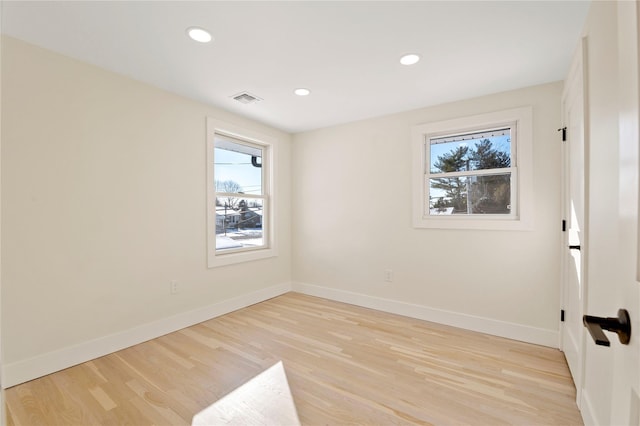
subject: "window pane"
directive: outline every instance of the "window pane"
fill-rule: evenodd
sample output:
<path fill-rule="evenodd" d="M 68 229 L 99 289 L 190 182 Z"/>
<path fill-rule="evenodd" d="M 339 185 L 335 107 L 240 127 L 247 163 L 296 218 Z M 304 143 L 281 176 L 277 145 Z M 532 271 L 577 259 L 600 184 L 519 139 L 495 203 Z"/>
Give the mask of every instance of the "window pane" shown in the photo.
<path fill-rule="evenodd" d="M 243 144 L 222 136 L 216 136 L 214 153 L 215 159 L 214 169 L 215 177 L 215 187 L 217 192 L 221 192 L 263 195 L 262 176 L 262 169 L 263 149 L 253 145 Z"/>
<path fill-rule="evenodd" d="M 440 173 L 501 168 L 511 167 L 511 128 L 506 128 L 461 135 L 430 139 L 430 173 Z"/>
<path fill-rule="evenodd" d="M 264 246 L 263 232 L 263 212 L 264 200 L 260 199 L 252 199 L 229 197 L 218 197 L 216 200 L 216 250 L 223 250 L 252 247 L 260 247 Z"/>
<path fill-rule="evenodd" d="M 440 178 L 430 179 L 429 204 L 430 215 L 473 214 L 511 214 L 511 173 L 504 174 L 475 176 L 467 176 L 451 178 Z"/>

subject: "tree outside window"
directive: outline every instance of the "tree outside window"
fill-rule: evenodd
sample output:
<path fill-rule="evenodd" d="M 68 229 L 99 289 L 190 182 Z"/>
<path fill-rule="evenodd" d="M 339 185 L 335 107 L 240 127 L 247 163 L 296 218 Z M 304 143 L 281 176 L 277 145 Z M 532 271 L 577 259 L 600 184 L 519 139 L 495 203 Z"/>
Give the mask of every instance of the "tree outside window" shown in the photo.
<path fill-rule="evenodd" d="M 453 214 L 481 215 L 492 214 L 507 215 L 511 213 L 512 150 L 511 127 L 451 136 L 430 138 L 428 142 L 430 150 L 429 161 L 429 210 L 431 215 Z"/>

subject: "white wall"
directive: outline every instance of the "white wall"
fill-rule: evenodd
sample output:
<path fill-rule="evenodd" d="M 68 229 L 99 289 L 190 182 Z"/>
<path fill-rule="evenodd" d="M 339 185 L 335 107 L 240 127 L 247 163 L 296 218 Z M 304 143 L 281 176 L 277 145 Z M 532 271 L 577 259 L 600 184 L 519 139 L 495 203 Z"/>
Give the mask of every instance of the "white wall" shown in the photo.
<path fill-rule="evenodd" d="M 294 135 L 292 162 L 293 178 L 293 271 L 294 289 L 387 310 L 552 346 L 558 344 L 560 256 L 560 164 L 561 144 L 559 136 L 561 83 L 553 83 Z M 529 105 L 533 107 L 535 230 L 528 232 L 413 229 L 411 223 L 411 127 L 417 124 L 478 114 Z M 383 271 L 387 268 L 394 270 L 394 283 L 385 283 Z"/>
<path fill-rule="evenodd" d="M 200 309 L 193 318 L 206 316 L 207 308 L 250 293 L 256 295 L 233 306 L 281 292 L 289 286 L 291 270 L 290 231 L 290 135 L 274 129 L 7 37 L 2 39 L 2 331 L 6 386 L 86 357 L 111 351 L 128 342 L 118 336 L 124 332 L 130 343 L 189 321 L 187 313 Z M 212 269 L 207 268 L 206 162 L 205 119 L 208 115 L 276 137 L 279 141 L 278 198 L 279 257 L 256 262 Z M 169 295 L 169 280 L 179 280 L 181 293 Z"/>

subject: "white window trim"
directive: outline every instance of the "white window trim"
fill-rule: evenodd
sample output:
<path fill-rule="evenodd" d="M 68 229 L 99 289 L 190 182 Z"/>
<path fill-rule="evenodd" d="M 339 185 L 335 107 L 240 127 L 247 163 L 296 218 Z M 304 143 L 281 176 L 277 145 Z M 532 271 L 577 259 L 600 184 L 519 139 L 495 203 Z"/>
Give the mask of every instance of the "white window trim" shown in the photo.
<path fill-rule="evenodd" d="M 498 230 L 533 230 L 533 128 L 532 121 L 533 115 L 531 106 L 500 111 L 413 126 L 411 139 L 413 163 L 412 171 L 413 193 L 413 227 L 418 228 Z M 461 216 L 428 215 L 428 190 L 425 177 L 427 163 L 428 147 L 426 141 L 434 135 L 449 133 L 461 133 L 482 128 L 491 128 L 515 122 L 517 146 L 515 180 L 517 188 L 511 188 L 517 195 L 511 199 L 517 207 L 517 215 L 487 215 Z"/>
<path fill-rule="evenodd" d="M 278 256 L 277 243 L 277 224 L 275 171 L 277 167 L 277 138 L 234 124 L 208 117 L 206 121 L 207 173 L 207 239 L 208 267 L 211 268 L 273 257 Z M 265 240 L 265 246 L 260 248 L 239 250 L 225 253 L 217 253 L 215 237 L 216 223 L 216 208 L 215 203 L 216 193 L 214 181 L 214 151 L 215 145 L 214 138 L 216 134 L 222 134 L 265 147 L 265 157 L 263 161 L 267 169 L 263 176 L 265 180 L 264 184 L 265 199 L 264 208 L 266 212 L 267 221 L 263 225 L 263 236 Z"/>

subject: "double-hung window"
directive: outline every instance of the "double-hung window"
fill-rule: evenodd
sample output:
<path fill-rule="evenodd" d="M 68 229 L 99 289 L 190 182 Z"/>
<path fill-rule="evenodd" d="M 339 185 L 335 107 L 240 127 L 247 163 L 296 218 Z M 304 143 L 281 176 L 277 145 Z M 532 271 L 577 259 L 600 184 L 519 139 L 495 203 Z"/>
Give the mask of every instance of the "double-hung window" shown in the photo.
<path fill-rule="evenodd" d="M 414 226 L 432 228 L 519 229 L 530 228 L 531 205 L 531 108 L 520 108 L 512 110 L 422 125 L 414 127 L 414 175 L 416 191 L 414 191 Z"/>
<path fill-rule="evenodd" d="M 238 129 L 230 125 L 208 120 L 207 132 L 208 136 L 208 203 L 209 265 L 211 267 L 275 256 L 275 247 L 272 196 L 272 158 L 274 146 L 266 136 L 256 135 L 245 129 Z"/>

